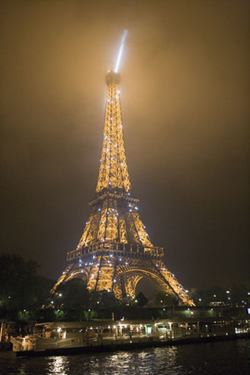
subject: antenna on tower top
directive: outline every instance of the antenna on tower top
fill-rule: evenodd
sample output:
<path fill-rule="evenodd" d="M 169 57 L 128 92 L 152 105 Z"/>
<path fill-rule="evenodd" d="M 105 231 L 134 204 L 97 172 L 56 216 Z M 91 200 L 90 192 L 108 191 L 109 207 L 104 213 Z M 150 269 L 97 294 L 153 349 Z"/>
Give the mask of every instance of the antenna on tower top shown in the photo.
<path fill-rule="evenodd" d="M 119 72 L 118 71 L 118 69 L 121 57 L 124 44 L 128 31 L 126 28 L 123 33 L 121 44 L 118 56 L 116 65 L 115 69 L 115 73 Z"/>

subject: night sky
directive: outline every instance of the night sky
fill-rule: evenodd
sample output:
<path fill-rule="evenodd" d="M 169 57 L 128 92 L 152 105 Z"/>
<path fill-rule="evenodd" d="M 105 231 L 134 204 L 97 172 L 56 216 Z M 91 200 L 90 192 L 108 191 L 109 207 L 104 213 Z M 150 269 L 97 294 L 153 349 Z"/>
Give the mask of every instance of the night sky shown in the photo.
<path fill-rule="evenodd" d="M 16 253 L 40 263 L 40 274 L 57 279 L 66 266 L 66 252 L 76 249 L 90 211 L 88 203 L 94 196 L 98 174 L 103 134 L 104 108 L 106 85 L 104 80 L 106 72 L 114 67 L 123 30 L 128 29 L 120 70 L 122 79 L 120 84 L 126 154 L 134 196 L 140 199 L 139 212 L 154 245 L 164 247 L 166 264 L 185 287 L 229 286 L 235 283 L 250 284 L 249 218 L 250 186 L 249 170 L 250 106 L 250 25 L 250 2 L 241 0 L 167 1 L 75 1 L 27 1 L 2 1 L 1 19 L 1 252 Z"/>

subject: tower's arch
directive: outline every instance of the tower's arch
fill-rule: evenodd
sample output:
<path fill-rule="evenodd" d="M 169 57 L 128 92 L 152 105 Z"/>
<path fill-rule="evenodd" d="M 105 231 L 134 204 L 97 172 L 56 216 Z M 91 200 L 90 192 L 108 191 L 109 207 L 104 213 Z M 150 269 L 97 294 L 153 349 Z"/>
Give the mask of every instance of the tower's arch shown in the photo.
<path fill-rule="evenodd" d="M 148 270 L 137 269 L 126 272 L 124 275 L 125 282 L 124 285 L 126 295 L 130 295 L 134 298 L 136 295 L 136 288 L 140 280 L 144 278 L 150 281 L 157 289 L 167 293 L 169 293 L 173 295 L 178 299 L 178 297 L 169 286 L 167 282 L 167 281 L 162 278 L 157 274 L 149 270 Z"/>

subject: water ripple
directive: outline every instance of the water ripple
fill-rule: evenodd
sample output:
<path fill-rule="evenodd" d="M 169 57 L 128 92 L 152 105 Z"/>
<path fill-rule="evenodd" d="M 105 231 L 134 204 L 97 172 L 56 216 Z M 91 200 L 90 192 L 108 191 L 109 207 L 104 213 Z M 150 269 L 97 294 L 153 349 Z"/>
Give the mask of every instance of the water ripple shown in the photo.
<path fill-rule="evenodd" d="M 83 355 L 37 358 L 16 358 L 8 354 L 0 353 L 0 375 L 50 375 L 54 374 L 67 375 L 166 375 L 245 375 L 250 374 L 250 340 L 239 340 L 237 341 L 209 343 L 158 348 L 149 348 L 145 350 L 135 350 L 128 352 L 120 352 Z"/>

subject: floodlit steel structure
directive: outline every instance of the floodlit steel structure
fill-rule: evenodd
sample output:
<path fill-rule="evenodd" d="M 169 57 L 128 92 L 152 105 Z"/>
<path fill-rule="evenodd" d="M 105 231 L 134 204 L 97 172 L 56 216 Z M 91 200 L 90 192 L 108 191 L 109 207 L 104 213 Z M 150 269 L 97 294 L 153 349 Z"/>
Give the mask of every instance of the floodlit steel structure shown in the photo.
<path fill-rule="evenodd" d="M 140 218 L 137 205 L 139 201 L 132 194 L 131 185 L 125 153 L 121 107 L 119 86 L 120 80 L 120 75 L 111 70 L 106 76 L 107 91 L 103 141 L 98 180 L 94 200 L 90 202 L 91 210 L 89 217 L 78 245 L 76 249 L 67 253 L 68 266 L 59 279 L 54 289 L 61 283 L 76 277 L 82 278 L 86 283 L 89 291 L 112 291 L 117 299 L 122 299 L 126 297 L 134 298 L 137 283 L 144 277 L 151 280 L 167 293 L 176 297 L 182 304 L 195 305 L 185 290 L 175 277 L 167 268 L 163 261 L 164 252 L 162 247 L 154 247 L 144 225 Z"/>

